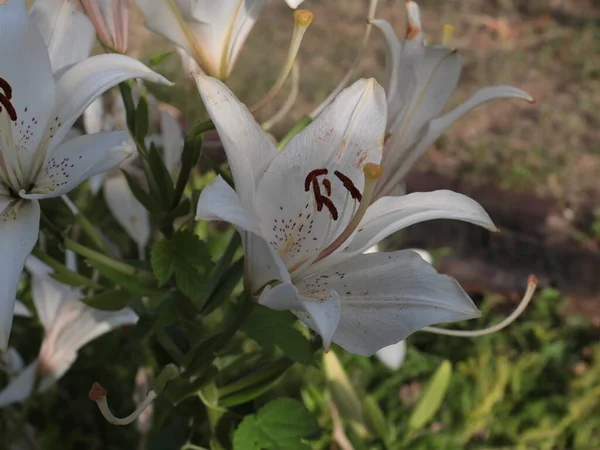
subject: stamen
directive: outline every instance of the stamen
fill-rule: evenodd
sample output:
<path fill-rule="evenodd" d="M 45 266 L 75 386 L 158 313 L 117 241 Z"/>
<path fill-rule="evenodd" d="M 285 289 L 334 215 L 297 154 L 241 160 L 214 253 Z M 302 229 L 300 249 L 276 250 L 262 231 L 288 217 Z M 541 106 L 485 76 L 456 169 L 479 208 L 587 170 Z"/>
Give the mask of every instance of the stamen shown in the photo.
<path fill-rule="evenodd" d="M 379 165 L 372 163 L 368 163 L 363 167 L 363 172 L 365 176 L 365 185 L 363 194 L 361 196 L 359 207 L 355 214 L 346 228 L 334 241 L 321 252 L 314 262 L 315 263 L 323 259 L 328 256 L 341 246 L 352 234 L 357 229 L 371 202 L 377 182 L 383 172 L 383 168 Z"/>
<path fill-rule="evenodd" d="M 337 209 L 331 200 L 332 199 L 326 198 L 328 197 L 321 196 L 319 200 L 320 200 L 321 204 L 321 209 L 323 204 L 328 208 L 331 214 L 334 221 L 338 219 L 339 215 Z"/>
<path fill-rule="evenodd" d="M 411 0 L 406 1 L 406 7 L 408 23 L 407 28 L 406 39 L 412 41 L 414 40 L 421 41 L 423 37 L 422 32 L 422 28 L 421 24 L 419 7 L 417 3 Z"/>
<path fill-rule="evenodd" d="M 124 418 L 118 418 L 113 415 L 108 406 L 106 398 L 108 391 L 98 383 L 94 383 L 89 393 L 89 398 L 97 403 L 99 409 L 105 419 L 110 423 L 114 425 L 128 425 L 134 422 L 147 407 L 157 398 L 157 394 L 154 390 L 150 390 L 147 396 L 134 412 Z"/>
<path fill-rule="evenodd" d="M 259 110 L 268 104 L 276 96 L 283 86 L 294 64 L 303 38 L 306 31 L 313 19 L 313 13 L 306 10 L 296 10 L 294 13 L 294 28 L 292 38 L 285 63 L 277 79 L 274 84 L 268 92 L 260 101 L 249 109 L 253 113 Z"/>
<path fill-rule="evenodd" d="M 313 193 L 317 204 L 317 211 L 321 212 L 323 207 L 323 203 L 322 199 L 324 198 L 321 194 L 317 179 L 313 179 L 312 185 L 313 189 Z"/>
<path fill-rule="evenodd" d="M 350 193 L 352 197 L 360 202 L 362 199 L 362 195 L 356 187 L 350 178 L 340 172 L 336 170 L 333 174 L 338 177 L 342 182 L 344 186 Z"/>
<path fill-rule="evenodd" d="M 14 122 L 16 122 L 18 118 L 17 113 L 14 107 L 11 102 L 12 96 L 12 88 L 8 82 L 4 79 L 0 77 L 0 88 L 5 94 L 0 93 L 0 103 L 6 110 L 10 118 Z M 0 113 L 2 109 L 0 106 Z"/>
<path fill-rule="evenodd" d="M 4 79 L 0 77 L 0 89 L 2 89 L 7 99 L 10 100 L 12 97 L 12 88 L 8 82 Z"/>
<path fill-rule="evenodd" d="M 443 27 L 442 36 L 442 42 L 441 42 L 443 46 L 449 46 L 451 40 L 455 30 L 454 26 L 453 26 L 449 24 L 445 24 Z"/>
<path fill-rule="evenodd" d="M 324 168 L 322 169 L 316 169 L 310 172 L 307 176 L 305 180 L 305 192 L 308 192 L 310 189 L 310 185 L 318 176 L 327 175 L 328 173 L 328 169 Z"/>
<path fill-rule="evenodd" d="M 368 11 L 365 31 L 356 56 L 352 64 L 342 79 L 336 87 L 320 105 L 309 114 L 310 119 L 314 120 L 337 96 L 346 86 L 352 78 L 356 70 L 362 61 L 367 48 L 373 25 L 372 25 L 371 21 L 375 19 L 375 15 L 378 3 L 379 0 L 370 0 Z"/>
<path fill-rule="evenodd" d="M 324 179 L 322 182 L 324 187 L 325 187 L 327 195 L 329 198 L 331 195 L 331 183 L 329 179 Z"/>
<path fill-rule="evenodd" d="M 292 67 L 291 76 L 291 90 L 287 99 L 279 111 L 274 114 L 270 119 L 264 122 L 262 126 L 263 130 L 268 131 L 281 120 L 290 112 L 299 96 L 300 88 L 300 70 L 298 61 L 296 61 Z"/>
<path fill-rule="evenodd" d="M 521 301 L 517 307 L 509 316 L 499 323 L 493 326 L 478 330 L 471 331 L 457 330 L 452 330 L 435 327 L 426 327 L 421 330 L 436 334 L 458 337 L 478 337 L 488 335 L 494 333 L 503 329 L 515 321 L 525 310 L 532 299 L 536 289 L 538 282 L 535 276 L 530 275 L 528 281 L 527 289 Z"/>

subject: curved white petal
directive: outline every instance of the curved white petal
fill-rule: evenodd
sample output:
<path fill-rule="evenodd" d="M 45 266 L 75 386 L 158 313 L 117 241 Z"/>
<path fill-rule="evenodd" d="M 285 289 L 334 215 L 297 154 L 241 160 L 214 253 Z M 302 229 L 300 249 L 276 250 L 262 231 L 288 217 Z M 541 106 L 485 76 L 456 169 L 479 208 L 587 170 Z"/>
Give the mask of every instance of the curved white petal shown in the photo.
<path fill-rule="evenodd" d="M 285 266 L 273 248 L 260 234 L 259 224 L 252 214 L 244 207 L 235 191 L 219 176 L 202 191 L 197 208 L 196 220 L 214 220 L 230 222 L 240 233 L 245 252 L 245 280 L 252 293 L 256 292 L 267 284 L 274 281 L 289 282 L 290 278 Z"/>
<path fill-rule="evenodd" d="M 328 351 L 331 345 L 332 337 L 336 331 L 340 322 L 341 312 L 340 298 L 335 291 L 329 292 L 329 297 L 325 300 L 318 300 L 314 298 L 306 297 L 299 294 L 297 289 L 292 283 L 283 283 L 274 287 L 268 286 L 263 292 L 259 298 L 258 303 L 275 310 L 289 310 L 293 312 L 306 324 L 322 337 L 324 350 Z"/>
<path fill-rule="evenodd" d="M 258 181 L 271 161 L 278 153 L 273 143 L 264 132 L 248 110 L 223 83 L 214 78 L 199 74 L 195 74 L 195 79 L 205 106 L 219 133 L 233 176 L 236 190 L 244 205 L 253 205 L 256 186 Z"/>
<path fill-rule="evenodd" d="M 91 103 L 83 113 L 83 123 L 85 130 L 86 134 L 92 134 L 104 131 L 110 131 L 105 129 L 105 121 L 104 117 L 106 113 L 104 106 L 104 102 L 102 96 L 100 96 Z"/>
<path fill-rule="evenodd" d="M 149 81 L 168 85 L 172 84 L 162 76 L 153 71 L 137 60 L 123 55 L 111 54 L 92 56 L 68 69 L 58 78 L 56 86 L 56 106 L 53 119 L 57 128 L 49 146 L 50 152 L 63 141 L 66 134 L 75 122 L 91 104 L 95 100 L 106 91 L 124 81 L 135 78 L 139 78 Z"/>
<path fill-rule="evenodd" d="M 54 73 L 66 67 L 81 61 L 90 56 L 96 35 L 93 25 L 80 9 L 78 2 L 71 0 L 36 0 L 30 11 L 30 17 L 40 32 L 46 44 Z"/>
<path fill-rule="evenodd" d="M 29 255 L 24 266 L 31 275 L 32 285 L 32 294 L 34 303 L 38 317 L 47 332 L 51 329 L 61 309 L 64 302 L 73 298 L 78 298 L 82 295 L 78 290 L 58 282 L 51 277 L 53 270 L 48 266 L 35 257 Z"/>
<path fill-rule="evenodd" d="M 379 164 L 381 159 L 386 119 L 386 104 L 384 90 L 372 79 L 358 81 L 341 93 L 331 105 L 326 108 L 316 120 L 298 135 L 274 158 L 259 183 L 257 193 L 257 213 L 264 222 L 262 232 L 277 249 L 290 270 L 316 258 L 322 248 L 333 241 L 346 227 L 356 211 L 358 201 L 352 198 L 343 178 L 349 178 L 357 191 L 362 193 L 364 189 L 364 178 L 363 167 L 368 163 Z M 329 199 L 329 206 L 318 209 L 316 188 L 320 195 Z M 307 177 L 317 169 L 328 172 L 315 177 L 313 183 L 307 182 Z M 324 185 L 329 181 L 330 192 Z"/>
<path fill-rule="evenodd" d="M 389 105 L 390 99 L 397 98 L 398 83 L 400 75 L 399 73 L 402 50 L 402 45 L 390 23 L 382 19 L 373 19 L 370 23 L 380 30 L 386 42 L 385 71 L 385 81 L 384 85 Z M 390 118 L 387 119 L 389 124 Z"/>
<path fill-rule="evenodd" d="M 454 279 L 439 274 L 418 255 L 410 251 L 401 251 L 392 253 L 377 253 L 358 256 L 304 280 L 296 284 L 301 295 L 335 290 L 341 298 L 342 317 L 332 341 L 353 353 L 368 356 L 389 345 L 394 344 L 420 329 L 431 324 L 464 320 L 479 317 L 480 313 L 471 300 Z"/>
<path fill-rule="evenodd" d="M 23 360 L 21 356 L 16 349 L 10 347 L 8 351 L 0 354 L 0 370 L 5 372 L 11 377 L 19 373 L 23 370 L 24 366 Z"/>
<path fill-rule="evenodd" d="M 28 318 L 32 317 L 32 314 L 26 306 L 21 301 L 17 300 L 15 303 L 14 310 L 14 316 L 16 316 Z"/>
<path fill-rule="evenodd" d="M 31 252 L 38 238 L 40 214 L 38 201 L 20 201 L 0 215 L 0 254 L 3 258 L 2 267 L 0 271 L 0 284 L 2 288 L 0 295 L 0 352 L 6 351 L 12 323 L 16 293 L 20 277 L 27 257 Z"/>
<path fill-rule="evenodd" d="M 141 255 L 145 254 L 144 250 L 149 240 L 151 232 L 150 219 L 148 212 L 144 206 L 135 198 L 124 176 L 120 174 L 106 180 L 103 189 L 105 199 L 109 209 L 117 221 L 127 233 L 137 244 Z"/>
<path fill-rule="evenodd" d="M 21 0 L 10 0 L 0 5 L 0 77 L 3 81 L 0 87 L 0 94 L 4 95 L 14 110 L 11 114 L 12 139 L 15 145 L 8 148 L 2 145 L 5 163 L 21 173 L 18 177 L 22 183 L 27 183 L 30 170 L 36 157 L 36 151 L 46 131 L 46 126 L 51 116 L 55 101 L 55 85 L 51 66 L 46 47 L 37 29 L 28 16 L 25 9 L 25 2 Z M 7 107 L 1 106 L 3 116 L 7 112 Z M 6 152 L 14 152 L 14 155 L 7 155 Z M 3 130 L 2 135 L 7 133 Z"/>
<path fill-rule="evenodd" d="M 177 119 L 174 115 L 171 107 L 163 106 L 160 109 L 160 119 L 164 160 L 167 168 L 172 175 L 175 175 L 179 169 L 181 162 L 181 156 L 184 144 L 184 135 Z"/>
<path fill-rule="evenodd" d="M 78 350 L 89 342 L 102 335 L 124 325 L 129 325 L 137 323 L 139 317 L 129 308 L 114 312 L 97 310 L 89 307 L 76 298 L 72 298 L 62 302 L 60 311 L 44 339 L 40 353 L 40 364 L 43 368 L 43 372 L 53 380 L 59 379 L 70 367 L 76 359 Z"/>
<path fill-rule="evenodd" d="M 132 155 L 133 151 L 129 143 L 128 133 L 124 131 L 99 133 L 91 135 L 86 135 L 67 141 L 54 150 L 51 154 L 47 155 L 47 160 L 29 193 L 21 192 L 21 197 L 30 199 L 53 198 L 67 193 L 92 176 L 110 170 Z"/>
<path fill-rule="evenodd" d="M 490 217 L 478 203 L 467 196 L 447 190 L 421 193 L 413 193 L 398 197 L 383 197 L 369 207 L 357 230 L 350 239 L 348 245 L 316 264 L 312 270 L 317 271 L 363 252 L 393 233 L 412 225 L 425 221 L 439 219 L 447 219 L 465 221 L 495 231 L 497 230 Z"/>
<path fill-rule="evenodd" d="M 406 342 L 403 340 L 399 342 L 383 348 L 376 352 L 376 356 L 385 366 L 394 371 L 399 369 L 402 365 L 405 359 L 406 355 Z"/>
<path fill-rule="evenodd" d="M 406 174 L 414 164 L 449 127 L 464 116 L 470 111 L 478 106 L 490 101 L 503 98 L 513 98 L 533 102 L 531 96 L 524 91 L 510 86 L 498 86 L 484 88 L 478 91 L 464 103 L 460 105 L 448 113 L 438 118 L 431 121 L 425 128 L 422 137 L 409 149 L 404 152 L 401 160 L 395 162 L 393 179 L 399 182 Z"/>
<path fill-rule="evenodd" d="M 36 360 L 25 368 L 18 376 L 11 380 L 8 386 L 0 392 L 0 408 L 4 408 L 13 404 L 21 402 L 25 400 L 32 394 L 35 382 L 38 364 Z"/>

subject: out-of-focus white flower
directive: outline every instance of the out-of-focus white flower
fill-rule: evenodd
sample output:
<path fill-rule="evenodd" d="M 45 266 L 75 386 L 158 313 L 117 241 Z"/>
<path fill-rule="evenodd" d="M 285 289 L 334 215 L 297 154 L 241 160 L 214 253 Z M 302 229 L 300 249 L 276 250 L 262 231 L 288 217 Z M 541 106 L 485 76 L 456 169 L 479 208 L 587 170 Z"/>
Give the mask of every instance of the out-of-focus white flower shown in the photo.
<path fill-rule="evenodd" d="M 494 225 L 481 206 L 467 197 L 448 191 L 441 191 L 383 198 L 370 205 L 380 170 L 386 120 L 386 99 L 382 88 L 373 80 L 360 80 L 346 90 L 309 126 L 279 152 L 248 111 L 221 81 L 199 74 L 197 83 L 205 105 L 220 135 L 234 177 L 235 191 L 220 177 L 203 190 L 197 207 L 197 219 L 228 221 L 242 234 L 245 253 L 245 285 L 250 294 L 257 295 L 259 304 L 278 310 L 291 310 L 306 324 L 322 336 L 326 349 L 333 341 L 352 353 L 371 355 L 381 348 L 393 344 L 429 324 L 477 318 L 480 313 L 455 280 L 438 273 L 412 251 L 363 255 L 364 251 L 399 229 L 422 221 L 440 218 L 462 220 L 493 229 Z"/>
<path fill-rule="evenodd" d="M 403 339 L 402 341 L 383 348 L 376 352 L 376 357 L 387 367 L 392 370 L 398 370 L 402 365 L 405 359 L 406 355 L 406 343 Z"/>
<path fill-rule="evenodd" d="M 30 11 L 30 17 L 41 34 L 46 45 L 54 73 L 58 73 L 65 68 L 84 60 L 90 56 L 95 37 L 95 33 L 93 25 L 82 11 L 78 1 L 74 0 L 36 0 Z"/>
<path fill-rule="evenodd" d="M 69 369 L 76 359 L 78 350 L 92 340 L 116 328 L 137 322 L 138 316 L 129 308 L 114 312 L 97 310 L 86 305 L 80 300 L 84 295 L 78 290 L 58 282 L 51 277 L 52 270 L 34 257 L 28 257 L 26 264 L 27 270 L 31 273 L 33 298 L 38 317 L 45 329 L 45 333 L 38 358 L 18 374 L 0 394 L 0 408 L 22 401 L 31 395 L 37 378 L 40 378 L 39 390 L 44 391 L 56 382 Z"/>
<path fill-rule="evenodd" d="M 123 145 L 127 140 L 127 132 L 98 133 L 80 137 L 63 142 L 76 120 L 97 97 L 120 82 L 137 77 L 160 83 L 170 84 L 166 79 L 135 60 L 122 55 L 101 55 L 88 58 L 61 71 L 55 78 L 47 48 L 40 34 L 26 12 L 24 0 L 6 0 L 0 7 L 0 29 L 2 33 L 0 49 L 0 253 L 3 259 L 0 283 L 3 288 L 0 294 L 0 351 L 6 351 L 13 317 L 16 290 L 25 260 L 37 241 L 40 215 L 39 200 L 62 196 L 93 175 L 109 170 L 129 156 L 130 150 Z"/>
<path fill-rule="evenodd" d="M 101 41 L 118 52 L 126 54 L 128 46 L 129 12 L 129 0 L 80 0 L 81 4 L 92 23 Z"/>
<path fill-rule="evenodd" d="M 196 61 L 205 73 L 223 80 L 229 76 L 247 37 L 268 0 L 137 0 L 137 4 L 146 16 L 145 26 L 155 32 L 162 35 L 181 48 Z M 287 0 L 288 5 L 294 9 L 302 2 L 298 0 Z"/>
<path fill-rule="evenodd" d="M 405 40 L 400 42 L 390 24 L 384 20 L 375 20 L 371 21 L 384 35 L 387 45 L 386 70 L 386 89 L 388 108 L 388 118 L 386 130 L 388 136 L 383 155 L 382 164 L 386 169 L 386 175 L 379 181 L 376 197 L 389 195 L 423 153 L 454 123 L 475 107 L 492 100 L 502 98 L 514 98 L 533 101 L 527 93 L 519 89 L 508 86 L 487 87 L 479 91 L 463 104 L 442 116 L 442 113 L 455 89 L 460 76 L 462 65 L 461 56 L 454 48 L 436 45 L 426 45 L 423 36 L 418 4 L 410 0 L 406 4 L 408 20 L 408 26 Z"/>

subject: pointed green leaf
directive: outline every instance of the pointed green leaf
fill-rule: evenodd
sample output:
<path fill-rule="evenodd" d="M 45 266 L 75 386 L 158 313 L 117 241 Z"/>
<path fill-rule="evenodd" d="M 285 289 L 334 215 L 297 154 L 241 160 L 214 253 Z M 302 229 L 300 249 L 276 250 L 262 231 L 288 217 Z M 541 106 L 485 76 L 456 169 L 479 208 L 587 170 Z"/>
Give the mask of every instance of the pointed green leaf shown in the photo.
<path fill-rule="evenodd" d="M 434 416 L 439 409 L 441 405 L 448 388 L 452 373 L 452 367 L 450 361 L 444 361 L 438 368 L 428 384 L 424 394 L 413 412 L 409 420 L 409 428 L 413 430 L 418 430 L 425 426 Z"/>
<path fill-rule="evenodd" d="M 148 65 L 151 69 L 159 65 L 176 52 L 172 51 L 169 51 L 167 52 L 159 53 L 154 55 L 150 57 Z"/>

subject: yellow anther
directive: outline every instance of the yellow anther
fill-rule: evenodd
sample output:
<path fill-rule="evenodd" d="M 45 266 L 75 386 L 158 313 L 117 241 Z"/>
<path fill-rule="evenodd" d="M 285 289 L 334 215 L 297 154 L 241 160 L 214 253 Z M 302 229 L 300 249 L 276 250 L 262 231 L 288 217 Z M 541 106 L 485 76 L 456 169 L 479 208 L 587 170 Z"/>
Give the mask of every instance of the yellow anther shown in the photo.
<path fill-rule="evenodd" d="M 368 163 L 364 166 L 363 170 L 365 177 L 366 178 L 372 180 L 377 180 L 383 173 L 383 167 L 377 164 L 373 163 Z"/>
<path fill-rule="evenodd" d="M 294 13 L 294 19 L 297 25 L 306 26 L 310 25 L 312 21 L 314 16 L 313 13 L 307 10 L 296 10 Z"/>
<path fill-rule="evenodd" d="M 445 24 L 443 27 L 442 36 L 442 44 L 443 46 L 447 46 L 449 45 L 455 30 L 455 27 L 449 24 Z"/>

